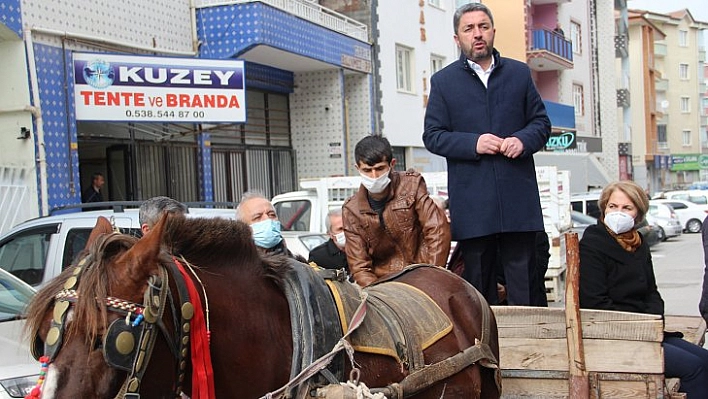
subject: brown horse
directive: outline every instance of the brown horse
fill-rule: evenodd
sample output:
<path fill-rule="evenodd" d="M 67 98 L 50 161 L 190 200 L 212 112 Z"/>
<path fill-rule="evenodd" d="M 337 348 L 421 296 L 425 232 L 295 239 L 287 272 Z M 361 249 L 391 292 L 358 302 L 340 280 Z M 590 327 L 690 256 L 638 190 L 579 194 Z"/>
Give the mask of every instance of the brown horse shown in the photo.
<path fill-rule="evenodd" d="M 175 398 L 180 391 L 193 398 L 200 397 L 192 382 L 195 360 L 190 355 L 189 342 L 196 343 L 198 326 L 190 308 L 196 292 L 201 305 L 194 305 L 194 314 L 202 314 L 210 334 L 206 343 L 213 372 L 213 390 L 201 397 L 236 398 L 258 398 L 283 386 L 293 377 L 294 360 L 303 356 L 297 354 L 298 338 L 291 329 L 291 306 L 284 289 L 286 275 L 294 268 L 312 269 L 282 256 L 261 257 L 252 241 L 250 228 L 243 223 L 217 219 L 164 217 L 142 240 L 112 232 L 106 219 L 98 221 L 83 257 L 38 293 L 29 309 L 28 331 L 37 341 L 35 352 L 47 356 L 48 372 L 41 389 L 42 399 L 77 398 Z M 429 296 L 451 321 L 452 329 L 423 351 L 425 366 L 453 358 L 458 366 L 451 375 L 414 373 L 394 357 L 371 353 L 355 352 L 354 357 L 361 381 L 369 387 L 391 387 L 394 383 L 417 377 L 418 384 L 415 392 L 403 392 L 406 398 L 499 398 L 500 382 L 494 364 L 498 358 L 496 324 L 492 315 L 486 336 L 488 355 L 459 365 L 461 353 L 483 339 L 483 318 L 490 319 L 489 307 L 471 286 L 453 274 L 436 267 L 418 267 L 395 278 L 395 282 L 415 287 Z M 352 365 L 341 355 L 342 371 L 331 365 L 327 376 L 344 375 L 344 382 Z M 185 300 L 185 284 L 192 286 L 192 301 Z M 177 262 L 184 266 L 183 279 L 175 271 Z M 333 348 L 317 348 L 316 358 Z M 389 283 L 376 285 L 384 292 Z M 332 303 L 331 295 L 320 300 Z M 317 342 L 324 341 L 314 334 Z"/>

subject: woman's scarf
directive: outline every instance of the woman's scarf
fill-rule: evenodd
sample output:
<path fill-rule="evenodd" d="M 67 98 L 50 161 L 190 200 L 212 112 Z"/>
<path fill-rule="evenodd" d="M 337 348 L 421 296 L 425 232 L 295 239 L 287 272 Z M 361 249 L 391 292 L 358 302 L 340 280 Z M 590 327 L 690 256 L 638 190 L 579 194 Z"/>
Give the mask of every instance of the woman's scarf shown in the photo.
<path fill-rule="evenodd" d="M 636 251 L 640 246 L 642 242 L 641 237 L 635 227 L 629 231 L 621 234 L 617 234 L 612 231 L 609 227 L 605 226 L 606 229 L 612 237 L 614 237 L 621 247 L 625 250 L 632 253 Z"/>

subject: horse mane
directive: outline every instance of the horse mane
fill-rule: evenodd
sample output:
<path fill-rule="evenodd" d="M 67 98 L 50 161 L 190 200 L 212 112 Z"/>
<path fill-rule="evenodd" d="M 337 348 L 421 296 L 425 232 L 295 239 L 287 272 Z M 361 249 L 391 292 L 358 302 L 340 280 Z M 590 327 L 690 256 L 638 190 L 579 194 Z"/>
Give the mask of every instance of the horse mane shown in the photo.
<path fill-rule="evenodd" d="M 197 267 L 209 265 L 209 269 L 223 267 L 234 268 L 237 259 L 239 270 L 259 274 L 272 279 L 280 286 L 284 273 L 287 269 L 289 258 L 277 255 L 261 255 L 253 241 L 251 228 L 244 222 L 221 218 L 195 218 L 180 216 L 169 216 L 162 236 L 163 248 L 170 253 L 178 257 L 182 256 Z"/>
<path fill-rule="evenodd" d="M 87 342 L 93 342 L 103 326 L 105 326 L 107 318 L 107 311 L 105 306 L 97 306 L 97 302 L 104 304 L 109 285 L 118 279 L 115 270 L 107 266 L 111 264 L 115 257 L 130 249 L 138 240 L 134 237 L 118 233 L 111 233 L 100 236 L 81 252 L 74 263 L 46 285 L 35 295 L 29 306 L 27 323 L 25 328 L 30 337 L 36 336 L 42 325 L 46 312 L 53 308 L 56 295 L 64 289 L 65 282 L 74 275 L 77 264 L 81 259 L 86 259 L 77 288 L 81 292 L 75 305 L 74 320 L 67 324 L 65 332 L 69 336 L 81 332 L 85 334 Z"/>

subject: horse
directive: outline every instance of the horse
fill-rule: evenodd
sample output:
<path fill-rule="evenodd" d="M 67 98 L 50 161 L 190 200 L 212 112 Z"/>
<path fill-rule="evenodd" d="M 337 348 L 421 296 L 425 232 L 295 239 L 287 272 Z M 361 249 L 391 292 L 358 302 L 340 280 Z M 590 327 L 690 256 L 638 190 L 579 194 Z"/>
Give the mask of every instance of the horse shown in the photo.
<path fill-rule="evenodd" d="M 309 378 L 305 392 L 287 386 L 300 371 L 341 342 L 346 347 L 317 371 L 317 386 L 354 383 L 390 398 L 498 398 L 501 393 L 496 323 L 487 303 L 469 283 L 440 267 L 417 267 L 374 286 L 380 293 L 400 296 L 387 287 L 407 287 L 407 291 L 420 291 L 441 310 L 451 326 L 424 349 L 417 369 L 393 355 L 360 351 L 345 342 L 351 335 L 338 321 L 349 322 L 352 330 L 355 320 L 319 313 L 309 317 L 326 327 L 303 337 L 303 326 L 296 332 L 293 317 L 293 301 L 287 294 L 287 274 L 299 269 L 296 280 L 311 296 L 305 307 L 329 310 L 333 294 L 317 295 L 321 278 L 312 267 L 285 256 L 266 256 L 259 252 L 252 239 L 250 227 L 241 222 L 216 218 L 189 218 L 171 215 L 163 217 L 142 239 L 114 232 L 106 219 L 99 218 L 81 257 L 37 293 L 28 310 L 27 331 L 34 343 L 32 350 L 47 372 L 32 394 L 43 399 L 110 398 L 214 398 L 312 397 L 315 379 Z M 308 341 L 329 345 L 305 356 L 300 353 Z M 474 358 L 462 355 L 479 348 L 484 349 Z M 356 285 L 345 281 L 339 284 L 349 290 Z M 359 311 L 365 325 L 370 316 Z M 390 328 L 404 331 L 407 327 Z"/>

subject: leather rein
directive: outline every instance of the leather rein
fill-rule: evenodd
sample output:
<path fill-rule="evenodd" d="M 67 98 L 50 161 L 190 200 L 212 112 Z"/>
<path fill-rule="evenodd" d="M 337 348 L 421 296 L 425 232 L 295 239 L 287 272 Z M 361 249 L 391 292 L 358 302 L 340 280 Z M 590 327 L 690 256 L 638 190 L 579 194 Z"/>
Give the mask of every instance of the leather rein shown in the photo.
<path fill-rule="evenodd" d="M 124 316 L 111 322 L 102 338 L 102 351 L 107 365 L 129 373 L 114 399 L 140 399 L 140 386 L 150 360 L 159 330 L 164 337 L 172 354 L 177 361 L 175 397 L 179 398 L 182 393 L 182 386 L 185 376 L 190 342 L 191 322 L 194 312 L 186 284 L 178 269 L 175 258 L 168 266 L 159 265 L 159 275 L 150 275 L 142 304 L 108 296 L 99 306 L 105 306 L 107 311 Z M 75 266 L 72 276 L 68 278 L 63 287 L 55 296 L 51 325 L 43 345 L 40 338 L 35 336 L 32 355 L 39 360 L 43 352 L 47 365 L 56 357 L 62 346 L 69 309 L 77 302 L 79 295 L 76 289 L 82 273 L 90 260 L 90 256 L 86 256 Z M 174 336 L 170 333 L 163 320 L 164 311 L 167 306 L 171 306 Z M 173 295 L 168 282 L 171 274 L 177 291 L 180 316 L 178 320 Z"/>

